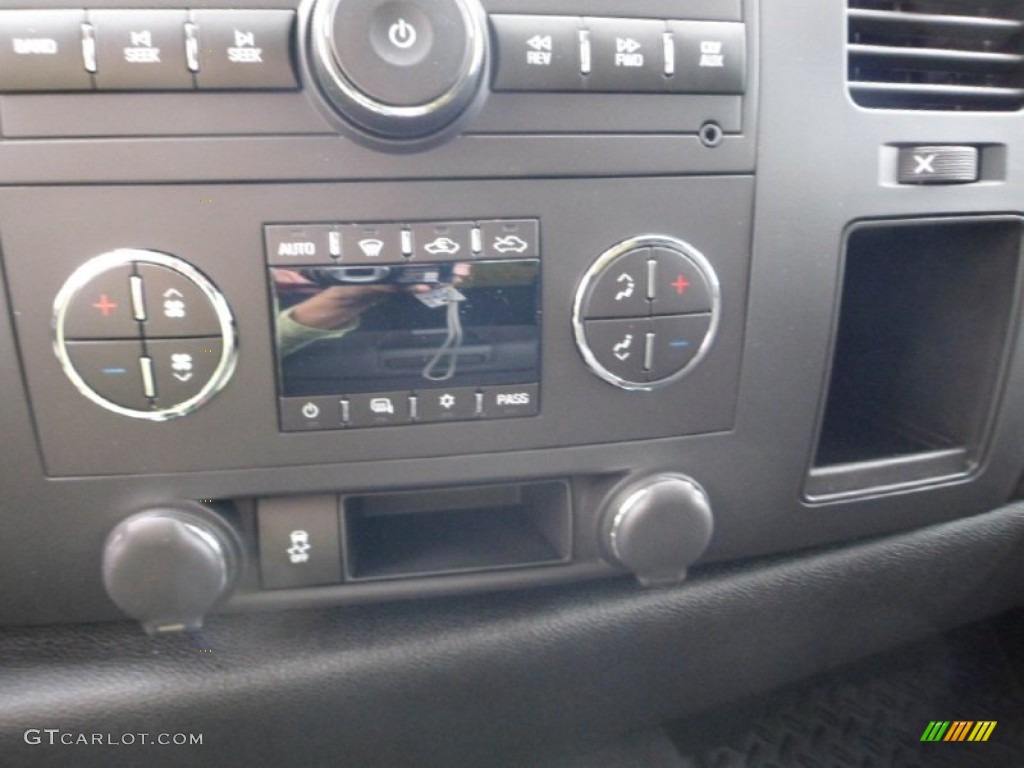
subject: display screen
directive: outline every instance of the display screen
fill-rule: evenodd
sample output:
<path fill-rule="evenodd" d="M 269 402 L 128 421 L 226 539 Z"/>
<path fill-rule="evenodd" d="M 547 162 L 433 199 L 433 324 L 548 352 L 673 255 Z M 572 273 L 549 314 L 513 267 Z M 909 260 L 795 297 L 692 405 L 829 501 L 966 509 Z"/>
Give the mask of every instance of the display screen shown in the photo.
<path fill-rule="evenodd" d="M 280 395 L 284 396 L 336 395 L 473 386 L 538 383 L 539 377 L 540 339 L 539 261 L 531 259 L 360 266 L 274 267 L 269 270 L 273 295 Z"/>

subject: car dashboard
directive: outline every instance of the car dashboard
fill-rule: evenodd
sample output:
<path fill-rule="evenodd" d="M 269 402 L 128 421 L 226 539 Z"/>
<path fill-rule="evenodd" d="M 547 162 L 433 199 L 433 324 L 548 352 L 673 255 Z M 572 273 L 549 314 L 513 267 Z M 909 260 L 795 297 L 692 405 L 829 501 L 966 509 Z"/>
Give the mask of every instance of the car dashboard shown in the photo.
<path fill-rule="evenodd" d="M 262 754 L 320 764 L 340 745 L 361 765 L 531 764 L 545 745 L 590 733 L 626 731 L 737 697 L 1020 603 L 1024 517 L 1012 505 L 1024 465 L 1024 356 L 1021 349 L 1023 23 L 1016 5 L 772 0 L 260 0 L 172 4 L 142 0 L 71 9 L 64 0 L 28 0 L 0 11 L 0 410 L 0 624 L 8 628 L 9 693 L 0 694 L 3 729 L 20 735 L 50 700 L 75 723 L 168 720 L 207 728 L 220 764 L 241 764 Z M 280 725 L 276 748 L 255 728 L 257 699 L 280 695 L 284 720 L 311 722 L 307 740 Z M 440 701 L 435 721 L 402 692 Z M 167 687 L 150 711 L 146 687 Z"/>

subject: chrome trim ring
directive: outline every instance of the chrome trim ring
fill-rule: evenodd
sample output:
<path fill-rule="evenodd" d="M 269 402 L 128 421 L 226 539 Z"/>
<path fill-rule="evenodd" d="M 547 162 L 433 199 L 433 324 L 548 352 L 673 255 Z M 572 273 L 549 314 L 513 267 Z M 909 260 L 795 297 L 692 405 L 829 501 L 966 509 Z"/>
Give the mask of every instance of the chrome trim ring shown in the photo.
<path fill-rule="evenodd" d="M 310 26 L 310 40 L 314 55 L 314 64 L 319 81 L 330 100 L 339 111 L 363 129 L 388 138 L 419 138 L 440 130 L 455 120 L 471 101 L 476 92 L 485 65 L 487 30 L 484 15 L 476 0 L 452 0 L 458 9 L 467 35 L 468 53 L 460 77 L 440 96 L 423 104 L 408 106 L 395 106 L 378 101 L 361 90 L 349 79 L 334 56 L 333 22 L 340 0 L 322 0 L 316 3 Z"/>
<path fill-rule="evenodd" d="M 665 235 L 651 234 L 627 239 L 613 246 L 600 255 L 586 272 L 576 291 L 573 309 L 573 331 L 577 346 L 587 365 L 594 374 L 610 384 L 629 391 L 652 391 L 677 381 L 696 367 L 708 353 L 717 333 L 721 312 L 721 288 L 716 274 L 711 264 L 703 254 L 691 245 L 677 238 Z M 702 343 L 695 356 L 682 368 L 666 378 L 653 381 L 640 382 L 624 379 L 608 370 L 600 363 L 590 348 L 585 331 L 584 302 L 593 284 L 610 264 L 628 252 L 647 247 L 659 247 L 676 251 L 691 261 L 703 275 L 707 281 L 711 298 L 710 325 Z M 643 320 L 653 316 L 620 319 Z"/>
<path fill-rule="evenodd" d="M 106 252 L 89 260 L 76 269 L 58 292 L 53 305 L 52 324 L 55 333 L 54 350 L 64 372 L 79 392 L 94 403 L 116 414 L 138 419 L 160 422 L 184 416 L 196 410 L 213 398 L 229 382 L 237 364 L 237 335 L 232 314 L 225 298 L 207 277 L 187 262 L 168 254 L 144 249 L 125 248 Z M 197 394 L 187 400 L 165 408 L 143 411 L 127 408 L 107 400 L 90 387 L 76 371 L 67 352 L 64 326 L 67 309 L 76 294 L 98 276 L 111 269 L 137 263 L 159 265 L 176 271 L 197 286 L 213 307 L 218 321 L 222 344 L 222 354 L 211 377 Z M 139 339 L 144 338 L 140 331 Z"/>

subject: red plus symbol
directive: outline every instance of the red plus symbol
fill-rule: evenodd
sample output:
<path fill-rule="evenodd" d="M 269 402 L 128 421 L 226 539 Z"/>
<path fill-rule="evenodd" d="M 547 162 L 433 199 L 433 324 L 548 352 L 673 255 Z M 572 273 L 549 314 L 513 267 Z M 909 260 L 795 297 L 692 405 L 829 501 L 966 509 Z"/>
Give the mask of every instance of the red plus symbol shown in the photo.
<path fill-rule="evenodd" d="M 674 287 L 679 295 L 683 295 L 685 291 L 690 285 L 690 284 L 681 273 L 672 284 L 671 282 L 672 287 Z"/>
<path fill-rule="evenodd" d="M 105 293 L 101 295 L 100 300 L 92 305 L 94 307 L 98 309 L 106 318 L 110 313 L 117 308 L 118 304 L 110 300 L 108 296 Z"/>

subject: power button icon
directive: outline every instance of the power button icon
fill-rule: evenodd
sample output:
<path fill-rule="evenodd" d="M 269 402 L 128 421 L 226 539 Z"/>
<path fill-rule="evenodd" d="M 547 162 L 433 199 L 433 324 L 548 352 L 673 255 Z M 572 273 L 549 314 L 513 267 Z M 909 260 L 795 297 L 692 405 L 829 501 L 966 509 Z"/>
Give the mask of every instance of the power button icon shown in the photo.
<path fill-rule="evenodd" d="M 388 32 L 388 38 L 391 44 L 400 49 L 405 50 L 415 45 L 418 35 L 415 27 L 403 18 L 400 18 L 390 26 Z"/>

